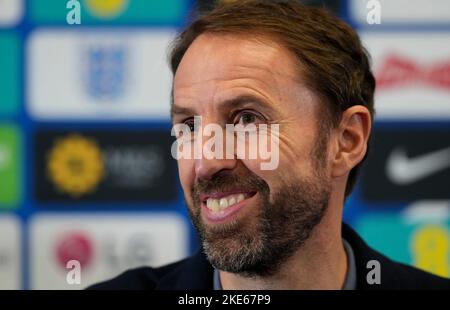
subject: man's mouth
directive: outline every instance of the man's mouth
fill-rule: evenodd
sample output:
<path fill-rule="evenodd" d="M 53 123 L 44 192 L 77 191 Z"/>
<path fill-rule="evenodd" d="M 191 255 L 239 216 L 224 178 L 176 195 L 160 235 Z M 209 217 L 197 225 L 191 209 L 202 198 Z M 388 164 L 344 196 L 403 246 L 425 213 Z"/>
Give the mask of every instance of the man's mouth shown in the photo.
<path fill-rule="evenodd" d="M 209 221 L 216 222 L 224 222 L 231 219 L 234 215 L 238 213 L 242 207 L 248 203 L 257 193 L 256 191 L 235 191 L 231 192 L 217 192 L 205 195 L 201 195 L 202 207 L 204 214 Z"/>

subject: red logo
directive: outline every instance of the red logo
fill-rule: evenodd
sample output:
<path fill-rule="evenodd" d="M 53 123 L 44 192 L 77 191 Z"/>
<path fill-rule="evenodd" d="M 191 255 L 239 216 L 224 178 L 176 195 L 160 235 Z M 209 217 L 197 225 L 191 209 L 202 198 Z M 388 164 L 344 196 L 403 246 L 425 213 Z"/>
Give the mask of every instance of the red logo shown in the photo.
<path fill-rule="evenodd" d="M 428 65 L 419 64 L 414 62 L 414 61 L 398 55 L 389 55 L 384 61 L 376 75 L 377 85 L 377 89 L 383 89 L 408 85 L 412 85 L 416 83 L 421 83 L 446 90 L 450 90 L 450 61 Z"/>
<path fill-rule="evenodd" d="M 74 232 L 66 235 L 62 237 L 59 241 L 56 246 L 56 252 L 57 258 L 62 267 L 65 268 L 68 261 L 73 260 L 79 261 L 81 267 L 85 267 L 90 264 L 93 256 L 93 248 L 91 240 L 87 236 L 86 234 L 78 232 Z"/>

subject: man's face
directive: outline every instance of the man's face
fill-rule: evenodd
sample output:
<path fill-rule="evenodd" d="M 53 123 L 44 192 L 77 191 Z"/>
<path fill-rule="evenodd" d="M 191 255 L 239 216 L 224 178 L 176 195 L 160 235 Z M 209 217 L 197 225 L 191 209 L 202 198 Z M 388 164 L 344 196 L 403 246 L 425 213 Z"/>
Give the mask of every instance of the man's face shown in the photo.
<path fill-rule="evenodd" d="M 279 139 L 279 162 L 276 170 L 261 170 L 262 158 L 224 159 L 178 159 L 179 174 L 189 212 L 202 240 L 205 251 L 212 264 L 221 270 L 250 275 L 269 275 L 276 271 L 284 261 L 299 249 L 323 216 L 329 201 L 331 183 L 328 164 L 327 139 L 324 130 L 320 130 L 320 102 L 301 80 L 298 75 L 294 56 L 284 48 L 269 40 L 250 40 L 237 36 L 205 34 L 197 38 L 186 52 L 177 70 L 174 81 L 173 123 L 192 125 L 194 116 L 202 116 L 202 126 L 214 123 L 225 128 L 225 124 L 257 125 L 264 124 L 279 124 L 279 134 L 268 130 L 269 139 Z"/>

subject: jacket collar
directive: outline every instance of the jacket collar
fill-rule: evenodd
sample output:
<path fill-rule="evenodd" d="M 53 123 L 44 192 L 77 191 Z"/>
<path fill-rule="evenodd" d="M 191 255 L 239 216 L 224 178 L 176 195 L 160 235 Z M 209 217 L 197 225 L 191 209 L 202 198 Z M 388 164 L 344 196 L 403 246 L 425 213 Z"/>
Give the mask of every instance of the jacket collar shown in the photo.
<path fill-rule="evenodd" d="M 357 289 L 360 290 L 387 289 L 392 288 L 388 286 L 399 282 L 398 273 L 398 265 L 388 258 L 380 253 L 369 247 L 357 233 L 349 226 L 343 223 L 342 228 L 342 237 L 349 242 L 354 252 L 357 274 Z M 379 263 L 382 280 L 380 284 L 368 284 L 367 277 L 373 267 L 367 265 L 371 261 L 375 261 Z"/>

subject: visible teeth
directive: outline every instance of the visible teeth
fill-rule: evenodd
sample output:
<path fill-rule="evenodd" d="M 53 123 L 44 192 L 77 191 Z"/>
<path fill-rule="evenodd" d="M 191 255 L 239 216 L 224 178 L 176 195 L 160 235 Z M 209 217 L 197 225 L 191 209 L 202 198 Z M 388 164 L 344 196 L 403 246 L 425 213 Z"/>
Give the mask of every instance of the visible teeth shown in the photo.
<path fill-rule="evenodd" d="M 240 193 L 241 194 L 236 194 L 227 196 L 220 199 L 218 199 L 208 198 L 206 202 L 207 208 L 215 212 L 217 212 L 223 210 L 240 202 L 244 200 L 245 198 L 244 194 Z"/>
<path fill-rule="evenodd" d="M 219 203 L 220 207 L 221 210 L 227 208 L 228 206 L 228 202 L 226 198 L 221 198 Z"/>
<path fill-rule="evenodd" d="M 228 205 L 230 206 L 235 204 L 236 203 L 236 199 L 233 195 L 228 201 Z"/>
<path fill-rule="evenodd" d="M 216 199 L 208 199 L 207 202 L 207 207 L 213 211 L 215 212 L 219 211 L 220 207 L 219 206 L 219 201 Z"/>

